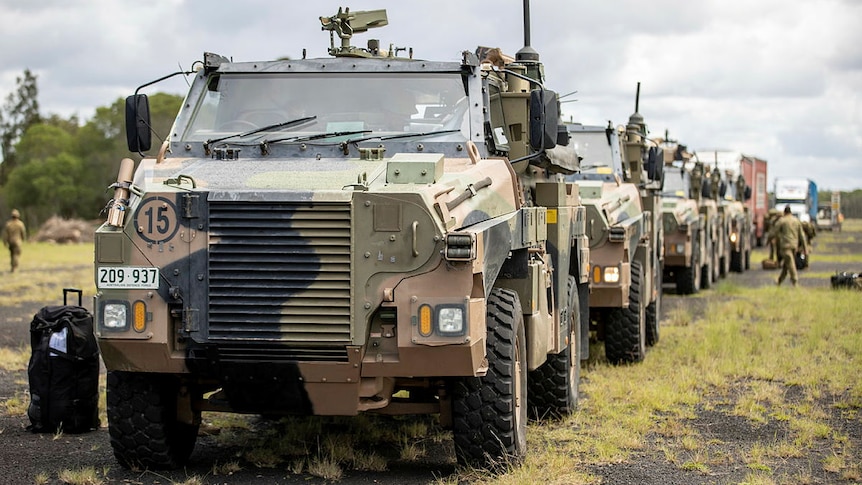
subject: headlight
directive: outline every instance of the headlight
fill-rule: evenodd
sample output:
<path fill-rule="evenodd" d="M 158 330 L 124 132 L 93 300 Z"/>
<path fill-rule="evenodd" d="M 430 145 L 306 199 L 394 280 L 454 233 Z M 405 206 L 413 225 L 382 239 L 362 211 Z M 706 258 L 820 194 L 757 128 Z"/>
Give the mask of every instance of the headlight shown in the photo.
<path fill-rule="evenodd" d="M 620 271 L 618 267 L 604 267 L 604 281 L 607 283 L 615 283 L 619 282 L 620 276 Z"/>
<path fill-rule="evenodd" d="M 465 329 L 465 310 L 463 306 L 439 306 L 437 312 L 437 330 L 442 335 L 460 335 L 464 333 Z"/>
<path fill-rule="evenodd" d="M 736 233 L 731 233 L 730 236 L 730 241 L 735 244 L 738 238 L 738 234 Z"/>
<path fill-rule="evenodd" d="M 678 254 L 684 254 L 685 252 L 685 244 L 677 244 L 675 247 L 675 252 Z"/>
<path fill-rule="evenodd" d="M 116 302 L 114 303 L 105 303 L 102 308 L 101 326 L 108 330 L 119 331 L 126 330 L 129 324 L 128 317 L 128 305 L 124 302 Z"/>

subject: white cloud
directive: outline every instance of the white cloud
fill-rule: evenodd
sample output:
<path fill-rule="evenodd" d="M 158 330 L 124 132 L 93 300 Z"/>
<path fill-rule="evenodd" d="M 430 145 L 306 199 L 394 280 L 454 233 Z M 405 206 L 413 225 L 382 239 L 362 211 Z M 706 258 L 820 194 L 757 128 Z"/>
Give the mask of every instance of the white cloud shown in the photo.
<path fill-rule="evenodd" d="M 692 147 L 719 147 L 757 155 L 770 161 L 770 177 L 798 175 L 813 177 L 823 187 L 846 189 L 862 187 L 862 174 L 856 156 L 862 149 L 862 102 L 857 91 L 862 84 L 862 2 L 855 0 L 823 0 L 815 2 L 788 2 L 784 0 L 748 0 L 572 2 L 568 0 L 532 0 L 531 45 L 541 54 L 549 87 L 563 93 L 579 91 L 565 100 L 564 115 L 580 122 L 624 124 L 633 110 L 636 84 L 642 82 L 640 110 L 656 136 L 669 129 L 671 136 Z M 339 7 L 347 4 L 354 10 L 388 8 L 389 26 L 356 37 L 358 44 L 373 36 L 384 44 L 413 47 L 416 58 L 451 60 L 479 45 L 496 46 L 513 55 L 523 44 L 521 3 L 484 0 L 389 1 L 381 0 L 282 2 L 259 0 L 214 3 L 206 0 L 72 0 L 0 0 L 0 97 L 14 90 L 16 77 L 27 67 L 37 75 L 42 111 L 90 118 L 96 108 L 132 93 L 136 87 L 180 68 L 187 69 L 208 50 L 241 60 L 263 60 L 286 56 L 300 58 L 304 47 L 309 57 L 325 56 L 330 39 L 316 18 L 335 14 Z M 186 86 L 180 78 L 147 89 L 183 93 Z"/>

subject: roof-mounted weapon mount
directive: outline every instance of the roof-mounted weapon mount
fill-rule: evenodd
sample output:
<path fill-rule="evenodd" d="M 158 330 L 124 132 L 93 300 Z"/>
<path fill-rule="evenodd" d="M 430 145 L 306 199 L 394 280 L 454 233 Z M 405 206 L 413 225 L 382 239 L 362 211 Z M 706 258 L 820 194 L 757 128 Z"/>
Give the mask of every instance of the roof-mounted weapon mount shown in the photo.
<path fill-rule="evenodd" d="M 367 32 L 369 29 L 388 25 L 387 13 L 385 9 L 365 11 L 352 11 L 348 8 L 339 8 L 338 14 L 330 17 L 320 17 L 322 29 L 330 31 L 330 47 L 327 52 L 334 57 L 396 57 L 398 51 L 407 50 L 407 48 L 390 46 L 388 52 L 381 53 L 378 39 L 369 39 L 366 49 L 350 46 L 350 40 L 355 33 Z M 341 41 L 340 47 L 336 47 L 334 38 L 337 33 Z M 412 49 L 409 49 L 409 57 L 412 58 Z"/>

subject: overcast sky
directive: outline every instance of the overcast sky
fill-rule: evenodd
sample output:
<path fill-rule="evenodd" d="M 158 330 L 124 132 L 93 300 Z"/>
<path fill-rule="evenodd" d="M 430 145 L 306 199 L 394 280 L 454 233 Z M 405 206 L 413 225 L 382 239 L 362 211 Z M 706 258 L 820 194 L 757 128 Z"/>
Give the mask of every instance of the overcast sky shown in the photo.
<path fill-rule="evenodd" d="M 578 91 L 564 100 L 564 118 L 588 124 L 624 124 L 633 111 L 636 83 L 641 82 L 640 110 L 655 137 L 665 133 L 703 154 L 713 148 L 738 151 L 769 160 L 769 190 L 776 176 L 812 177 L 822 189 L 849 190 L 862 186 L 862 0 L 606 0 L 602 1 L 532 0 L 532 44 L 545 64 L 546 86 L 563 94 Z M 410 46 L 418 59 L 458 60 L 462 50 L 474 50 L 477 45 L 495 46 L 512 55 L 523 45 L 522 0 L 341 0 L 288 1 L 134 0 L 0 0 L 0 94 L 3 100 L 15 87 L 15 80 L 27 67 L 37 75 L 41 112 L 89 119 L 96 109 L 132 93 L 136 87 L 180 68 L 187 69 L 208 50 L 240 61 L 265 60 L 286 56 L 300 58 L 305 47 L 309 57 L 325 57 L 330 37 L 320 29 L 318 17 L 335 15 L 340 5 L 356 10 L 388 9 L 389 26 L 357 36 L 354 45 L 364 46 L 367 38 L 379 38 L 382 45 Z M 187 85 L 179 79 L 145 89 L 182 94 Z"/>

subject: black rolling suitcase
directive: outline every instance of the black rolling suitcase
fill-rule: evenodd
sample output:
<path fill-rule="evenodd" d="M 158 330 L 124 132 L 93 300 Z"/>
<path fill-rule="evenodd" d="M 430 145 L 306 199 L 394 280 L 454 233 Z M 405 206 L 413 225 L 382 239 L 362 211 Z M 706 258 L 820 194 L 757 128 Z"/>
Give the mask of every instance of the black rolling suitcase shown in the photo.
<path fill-rule="evenodd" d="M 28 368 L 30 399 L 28 414 L 31 424 L 27 429 L 34 432 L 53 432 L 80 433 L 99 428 L 98 402 L 99 353 L 93 329 L 93 315 L 81 303 L 82 291 L 75 289 L 64 289 L 64 306 L 44 306 L 34 317 L 31 323 L 31 355 Z M 77 293 L 79 305 L 69 305 L 67 299 L 68 293 Z"/>

